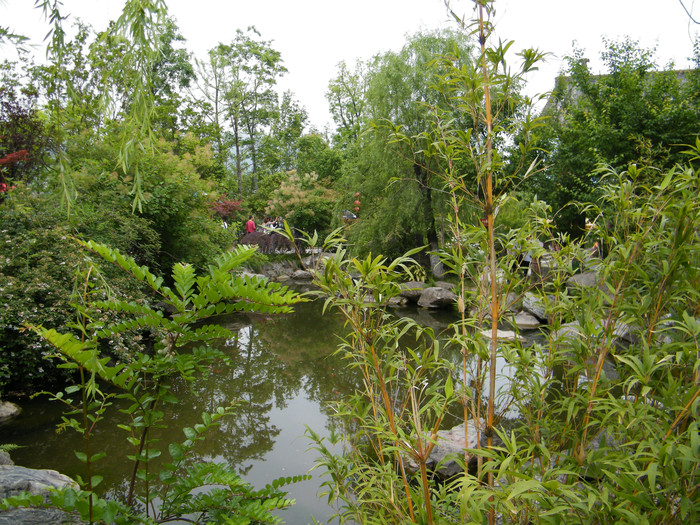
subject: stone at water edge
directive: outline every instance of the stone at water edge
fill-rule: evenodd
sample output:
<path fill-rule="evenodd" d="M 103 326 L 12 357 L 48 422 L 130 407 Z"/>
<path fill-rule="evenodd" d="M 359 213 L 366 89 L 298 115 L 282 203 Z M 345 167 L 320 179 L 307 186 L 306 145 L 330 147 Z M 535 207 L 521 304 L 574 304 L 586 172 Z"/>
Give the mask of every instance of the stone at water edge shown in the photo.
<path fill-rule="evenodd" d="M 527 292 L 523 298 L 522 307 L 522 311 L 531 314 L 542 322 L 547 322 L 547 314 L 545 310 L 545 304 L 543 300 L 530 292 Z"/>
<path fill-rule="evenodd" d="M 525 340 L 523 337 L 510 330 L 505 330 L 497 329 L 497 338 L 499 341 L 508 342 L 520 341 L 521 342 Z M 490 329 L 487 329 L 480 332 L 481 335 L 487 338 L 491 337 L 492 333 Z"/>
<path fill-rule="evenodd" d="M 437 432 L 436 443 L 426 463 L 428 470 L 446 479 L 463 472 L 461 465 L 455 459 L 458 457 L 464 457 L 465 444 L 465 424 L 460 424 L 448 430 L 442 430 Z M 472 421 L 467 421 L 467 434 L 468 448 L 477 448 L 477 431 Z M 411 459 L 407 460 L 407 469 L 411 472 L 417 472 L 420 466 Z M 486 439 L 483 433 L 483 422 L 482 424 L 481 447 L 486 446 Z M 442 462 L 440 466 L 436 471 L 436 467 Z"/>
<path fill-rule="evenodd" d="M 299 269 L 294 272 L 291 276 L 292 279 L 295 280 L 305 281 L 309 281 L 313 279 L 313 275 L 310 271 L 306 270 Z"/>
<path fill-rule="evenodd" d="M 0 422 L 5 421 L 11 419 L 15 417 L 21 413 L 21 408 L 14 403 L 6 401 L 0 401 Z"/>
<path fill-rule="evenodd" d="M 592 288 L 598 286 L 599 282 L 599 278 L 597 272 L 593 271 L 589 271 L 573 275 L 568 279 L 566 285 L 568 289 L 577 287 Z"/>
<path fill-rule="evenodd" d="M 454 291 L 455 285 L 451 283 L 444 281 L 436 281 L 434 284 L 435 287 L 437 287 L 452 291 Z"/>
<path fill-rule="evenodd" d="M 400 295 L 405 298 L 409 301 L 413 302 L 417 302 L 426 287 L 425 283 L 416 281 L 408 281 L 410 282 L 401 283 L 400 286 L 401 291 Z"/>
<path fill-rule="evenodd" d="M 510 316 L 507 318 L 510 323 L 514 325 L 520 330 L 530 330 L 535 329 L 541 326 L 541 322 L 534 316 L 525 312 L 521 312 L 514 316 Z"/>
<path fill-rule="evenodd" d="M 28 492 L 32 494 L 42 494 L 47 502 L 47 496 L 50 488 L 62 488 L 69 487 L 78 488 L 77 483 L 69 477 L 52 470 L 40 470 L 11 465 L 0 465 L 0 499 L 18 495 L 23 492 Z M 76 524 L 81 523 L 77 517 L 55 508 L 18 508 L 0 512 L 0 525 L 43 525 Z"/>
<path fill-rule="evenodd" d="M 432 287 L 424 289 L 418 301 L 418 306 L 426 308 L 440 308 L 453 305 L 457 302 L 458 296 L 452 292 L 439 287 Z"/>

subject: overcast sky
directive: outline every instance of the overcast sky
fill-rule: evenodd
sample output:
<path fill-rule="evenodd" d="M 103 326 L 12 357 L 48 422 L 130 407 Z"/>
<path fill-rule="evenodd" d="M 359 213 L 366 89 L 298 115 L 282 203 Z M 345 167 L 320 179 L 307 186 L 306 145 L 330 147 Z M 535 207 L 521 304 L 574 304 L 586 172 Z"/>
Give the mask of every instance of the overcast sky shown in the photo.
<path fill-rule="evenodd" d="M 289 72 L 280 83 L 282 89 L 290 89 L 309 112 L 311 123 L 321 129 L 330 119 L 324 94 L 340 60 L 351 63 L 391 49 L 399 49 L 405 41 L 405 35 L 420 31 L 454 26 L 440 0 L 225 0 L 168 0 L 169 12 L 176 20 L 190 50 L 200 57 L 219 42 L 228 43 L 234 38 L 236 29 L 245 29 L 252 24 L 279 51 Z M 571 53 L 573 41 L 586 51 L 595 72 L 601 71 L 599 57 L 604 38 L 616 39 L 629 35 L 644 47 L 656 46 L 659 65 L 663 66 L 671 59 L 678 68 L 689 68 L 694 39 L 700 27 L 691 21 L 679 0 L 499 0 L 495 2 L 497 35 L 515 41 L 515 47 L 534 47 L 552 53 L 550 60 L 528 79 L 530 93 L 542 92 L 551 88 L 565 55 Z M 48 28 L 39 11 L 33 8 L 34 0 L 0 0 L 0 25 L 31 37 L 40 44 Z M 97 30 L 103 30 L 110 19 L 117 19 L 125 0 L 63 0 L 64 11 L 89 23 Z M 700 19 L 700 0 L 682 0 L 695 19 Z M 473 3 L 463 0 L 453 3 L 456 10 L 471 16 Z M 2 56 L 7 56 L 7 49 L 2 49 Z"/>

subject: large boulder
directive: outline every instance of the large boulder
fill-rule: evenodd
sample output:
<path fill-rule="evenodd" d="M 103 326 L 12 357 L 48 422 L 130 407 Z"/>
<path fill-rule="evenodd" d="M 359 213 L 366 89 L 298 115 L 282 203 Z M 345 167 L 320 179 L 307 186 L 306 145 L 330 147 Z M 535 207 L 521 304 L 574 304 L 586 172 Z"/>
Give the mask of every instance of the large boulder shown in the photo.
<path fill-rule="evenodd" d="M 576 274 L 572 276 L 568 279 L 566 284 L 568 288 L 591 288 L 595 287 L 599 285 L 599 277 L 597 272 L 593 271 L 587 271 L 582 273 Z"/>
<path fill-rule="evenodd" d="M 519 294 L 512 292 L 508 292 L 505 297 L 502 298 L 501 303 L 501 311 L 510 312 L 519 312 L 522 308 L 523 301 L 523 297 Z"/>
<path fill-rule="evenodd" d="M 541 326 L 541 322 L 534 316 L 526 312 L 520 312 L 515 315 L 508 317 L 508 321 L 517 328 L 521 331 L 526 330 L 531 330 L 536 329 Z"/>
<path fill-rule="evenodd" d="M 523 337 L 510 330 L 505 330 L 497 329 L 497 340 L 505 342 L 513 342 L 517 341 L 522 342 L 526 340 Z M 492 334 L 491 329 L 487 329 L 480 331 L 481 335 L 487 338 L 491 338 Z"/>
<path fill-rule="evenodd" d="M 454 290 L 455 285 L 452 283 L 445 281 L 436 281 L 434 285 L 437 287 L 439 287 L 447 290 L 454 291 L 453 288 Z"/>
<path fill-rule="evenodd" d="M 299 269 L 299 270 L 294 271 L 292 275 L 291 276 L 292 279 L 299 281 L 310 281 L 313 279 L 313 275 L 310 271 L 306 270 Z"/>
<path fill-rule="evenodd" d="M 454 292 L 438 287 L 430 287 L 425 289 L 418 300 L 418 306 L 425 308 L 441 308 L 453 305 L 457 302 L 458 297 Z"/>
<path fill-rule="evenodd" d="M 400 286 L 401 290 L 400 295 L 409 301 L 414 303 L 419 300 L 423 292 L 426 288 L 426 284 L 422 282 L 414 281 L 408 281 L 410 282 L 401 283 Z"/>
<path fill-rule="evenodd" d="M 14 465 L 14 463 L 11 458 L 8 452 L 4 450 L 0 450 L 0 465 Z"/>
<path fill-rule="evenodd" d="M 0 499 L 18 495 L 24 492 L 32 494 L 40 494 L 44 496 L 44 501 L 48 503 L 48 496 L 50 489 L 60 489 L 69 487 L 78 488 L 77 483 L 69 477 L 52 470 L 38 470 L 12 465 L 0 465 Z M 30 508 L 16 508 L 5 511 L 0 511 L 0 525 L 41 525 L 76 524 L 81 523 L 78 517 L 55 508 Z"/>
<path fill-rule="evenodd" d="M 597 334 L 586 335 L 579 322 L 576 321 L 564 324 L 557 330 L 550 334 L 551 339 L 557 346 L 565 351 L 568 359 L 574 361 L 573 347 L 581 345 L 585 348 L 592 348 L 598 341 L 591 341 L 591 337 L 597 340 Z M 609 380 L 619 380 L 619 373 L 614 363 L 609 356 L 604 360 L 602 369 L 604 377 Z M 596 365 L 597 356 L 594 354 L 587 359 L 586 365 L 591 372 Z M 615 344 L 619 337 L 614 331 L 613 338 L 613 344 Z M 603 330 L 602 322 L 598 322 L 599 330 Z M 583 383 L 587 381 L 585 373 Z M 566 350 L 570 348 L 573 350 Z"/>

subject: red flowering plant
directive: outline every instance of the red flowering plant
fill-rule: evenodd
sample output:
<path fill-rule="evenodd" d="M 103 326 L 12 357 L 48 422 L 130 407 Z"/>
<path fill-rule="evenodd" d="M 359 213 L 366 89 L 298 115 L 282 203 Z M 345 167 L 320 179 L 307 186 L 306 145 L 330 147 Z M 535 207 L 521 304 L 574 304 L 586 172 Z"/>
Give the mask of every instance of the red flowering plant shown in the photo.
<path fill-rule="evenodd" d="M 27 149 L 23 149 L 13 153 L 7 154 L 1 157 L 0 158 L 0 201 L 4 193 L 14 188 L 14 186 L 10 186 L 5 179 L 2 172 L 1 166 L 6 165 L 14 164 L 20 161 L 27 160 L 29 155 Z"/>
<path fill-rule="evenodd" d="M 0 165 L 17 163 L 16 162 L 28 159 L 28 152 L 26 149 L 22 149 L 13 153 L 7 154 L 0 159 Z"/>
<path fill-rule="evenodd" d="M 241 200 L 224 200 L 220 198 L 217 201 L 210 203 L 210 207 L 213 213 L 215 214 L 223 220 L 229 222 L 233 221 L 241 210 Z"/>

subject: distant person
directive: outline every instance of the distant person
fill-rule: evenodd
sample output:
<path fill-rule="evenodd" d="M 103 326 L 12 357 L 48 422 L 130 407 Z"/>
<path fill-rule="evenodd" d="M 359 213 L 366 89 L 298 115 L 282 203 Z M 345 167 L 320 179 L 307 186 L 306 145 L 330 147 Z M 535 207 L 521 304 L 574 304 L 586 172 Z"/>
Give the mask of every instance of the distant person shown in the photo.
<path fill-rule="evenodd" d="M 253 217 L 253 215 L 250 215 L 248 220 L 246 223 L 246 233 L 252 233 L 256 231 L 256 226 Z"/>

